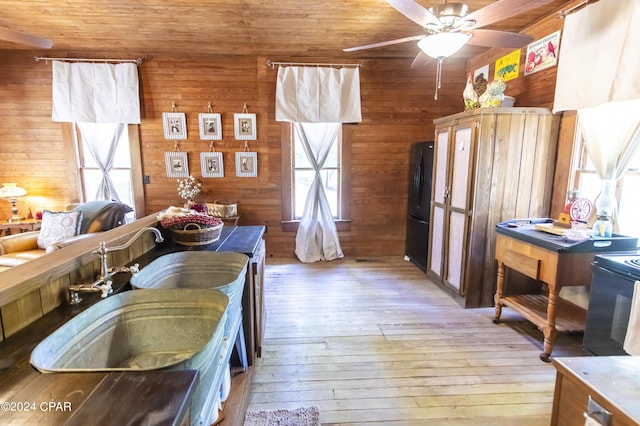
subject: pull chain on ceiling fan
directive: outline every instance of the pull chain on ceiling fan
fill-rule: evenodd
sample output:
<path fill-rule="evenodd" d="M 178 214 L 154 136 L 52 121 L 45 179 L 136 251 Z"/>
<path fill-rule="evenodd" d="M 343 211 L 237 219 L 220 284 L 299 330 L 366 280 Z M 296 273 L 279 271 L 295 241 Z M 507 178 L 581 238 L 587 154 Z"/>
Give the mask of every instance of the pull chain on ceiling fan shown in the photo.
<path fill-rule="evenodd" d="M 437 59 L 436 90 L 435 99 L 437 100 L 438 90 L 441 86 L 441 72 L 444 59 L 456 53 L 466 44 L 487 47 L 510 48 L 519 48 L 533 41 L 533 37 L 524 34 L 493 30 L 481 28 L 523 13 L 546 4 L 553 0 L 500 0 L 482 8 L 470 13 L 467 5 L 462 3 L 446 3 L 426 8 L 413 0 L 386 0 L 389 4 L 412 21 L 421 26 L 425 34 L 343 49 L 343 51 L 349 52 L 398 44 L 410 41 L 418 41 L 419 52 L 413 61 L 411 67 L 415 67 L 425 65 L 433 59 Z"/>

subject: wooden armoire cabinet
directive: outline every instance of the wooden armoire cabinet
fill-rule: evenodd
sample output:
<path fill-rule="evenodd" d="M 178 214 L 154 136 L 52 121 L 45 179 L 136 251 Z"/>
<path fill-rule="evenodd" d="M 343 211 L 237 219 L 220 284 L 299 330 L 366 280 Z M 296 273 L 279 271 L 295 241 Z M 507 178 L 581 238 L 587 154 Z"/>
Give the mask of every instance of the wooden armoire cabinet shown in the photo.
<path fill-rule="evenodd" d="M 497 223 L 511 218 L 545 217 L 549 215 L 560 118 L 544 108 L 480 108 L 434 120 L 435 128 L 435 149 L 427 273 L 430 279 L 439 283 L 452 293 L 463 307 L 492 306 L 496 280 L 495 243 L 495 227 Z"/>

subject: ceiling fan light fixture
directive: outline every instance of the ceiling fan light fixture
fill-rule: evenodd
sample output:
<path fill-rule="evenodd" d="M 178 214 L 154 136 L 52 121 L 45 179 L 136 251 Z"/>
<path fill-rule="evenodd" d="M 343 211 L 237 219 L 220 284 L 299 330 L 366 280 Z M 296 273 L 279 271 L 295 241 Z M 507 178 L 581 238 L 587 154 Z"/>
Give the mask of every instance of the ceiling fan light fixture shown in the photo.
<path fill-rule="evenodd" d="M 449 57 L 461 49 L 467 42 L 472 35 L 455 32 L 442 32 L 444 33 L 435 34 L 424 38 L 418 42 L 418 47 L 427 55 L 433 58 L 437 59 Z"/>

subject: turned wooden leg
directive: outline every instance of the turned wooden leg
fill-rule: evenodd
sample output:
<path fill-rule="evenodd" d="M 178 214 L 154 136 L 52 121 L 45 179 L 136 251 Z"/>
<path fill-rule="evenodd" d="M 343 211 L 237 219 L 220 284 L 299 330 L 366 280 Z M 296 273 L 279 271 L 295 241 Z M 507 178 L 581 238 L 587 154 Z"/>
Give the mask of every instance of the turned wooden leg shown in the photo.
<path fill-rule="evenodd" d="M 501 299 L 503 295 L 504 279 L 505 267 L 503 262 L 499 261 L 498 263 L 497 280 L 497 288 L 496 293 L 494 297 L 495 309 L 495 315 L 493 319 L 493 323 L 498 323 L 500 319 L 501 315 L 502 309 Z"/>
<path fill-rule="evenodd" d="M 547 321 L 543 330 L 544 336 L 544 352 L 540 354 L 540 359 L 548 363 L 557 334 L 557 331 L 555 326 L 557 293 L 555 286 L 549 286 L 549 299 L 547 307 Z"/>

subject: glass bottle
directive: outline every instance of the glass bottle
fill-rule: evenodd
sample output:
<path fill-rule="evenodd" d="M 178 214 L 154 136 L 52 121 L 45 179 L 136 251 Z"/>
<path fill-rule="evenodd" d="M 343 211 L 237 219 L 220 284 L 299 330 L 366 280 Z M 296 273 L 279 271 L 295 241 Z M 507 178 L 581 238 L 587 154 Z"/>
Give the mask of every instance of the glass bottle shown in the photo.
<path fill-rule="evenodd" d="M 597 237 L 609 238 L 612 236 L 613 226 L 612 220 L 608 216 L 604 216 L 598 215 L 596 221 L 593 226 L 592 231 L 593 229 L 593 235 Z"/>
<path fill-rule="evenodd" d="M 593 226 L 593 235 L 596 236 L 608 238 L 612 236 L 613 228 L 613 219 L 616 206 L 615 189 L 616 183 L 615 179 L 605 179 L 602 183 L 602 190 L 595 204 L 596 210 L 596 221 Z"/>

